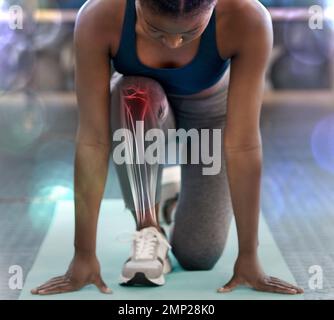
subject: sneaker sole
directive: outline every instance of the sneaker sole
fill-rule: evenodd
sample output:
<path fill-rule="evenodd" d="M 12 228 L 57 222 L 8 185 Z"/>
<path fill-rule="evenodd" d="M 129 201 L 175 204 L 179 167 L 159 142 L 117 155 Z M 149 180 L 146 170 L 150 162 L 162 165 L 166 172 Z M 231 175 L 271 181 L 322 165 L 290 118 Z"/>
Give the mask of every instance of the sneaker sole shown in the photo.
<path fill-rule="evenodd" d="M 169 257 L 166 258 L 164 262 L 163 269 L 163 274 L 161 275 L 157 278 L 149 278 L 145 273 L 141 272 L 136 272 L 133 278 L 127 278 L 122 275 L 120 277 L 120 285 L 125 286 L 141 285 L 148 286 L 160 286 L 165 284 L 165 279 L 164 274 L 171 272 L 172 268 L 171 263 Z"/>

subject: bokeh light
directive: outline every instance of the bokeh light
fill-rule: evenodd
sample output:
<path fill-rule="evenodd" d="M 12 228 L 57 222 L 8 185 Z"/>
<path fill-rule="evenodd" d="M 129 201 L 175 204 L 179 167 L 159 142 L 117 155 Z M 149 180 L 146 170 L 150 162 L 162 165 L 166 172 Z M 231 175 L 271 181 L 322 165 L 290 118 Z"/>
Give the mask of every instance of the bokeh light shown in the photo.
<path fill-rule="evenodd" d="M 45 221 L 46 215 L 50 214 L 54 209 L 49 207 L 60 201 L 73 201 L 74 197 L 73 184 L 73 146 L 71 142 L 59 139 L 49 139 L 45 142 L 40 144 L 37 151 L 35 153 L 34 160 L 36 164 L 31 174 L 30 187 L 32 200 L 32 204 L 29 209 L 29 214 L 33 227 L 37 229 L 42 228 L 42 222 Z"/>
<path fill-rule="evenodd" d="M 31 204 L 28 209 L 28 215 L 31 222 L 32 226 L 35 230 L 42 230 L 50 212 L 54 212 L 54 208 L 58 201 L 73 201 L 73 191 L 70 187 L 63 184 L 50 184 L 49 186 L 45 186 L 39 189 L 38 193 L 32 198 Z"/>
<path fill-rule="evenodd" d="M 330 25 L 333 31 L 334 29 L 334 0 L 326 0 L 325 13 L 325 18 L 327 18 Z"/>
<path fill-rule="evenodd" d="M 55 186 L 60 186 L 71 189 L 73 188 L 72 183 L 73 172 L 74 146 L 72 141 L 57 138 L 52 139 L 48 138 L 45 142 L 40 143 L 34 157 L 36 165 L 32 173 L 34 184 L 31 188 L 34 194 L 37 194 L 41 192 L 50 196 L 51 194 L 63 197 L 64 193 L 59 193 L 59 188 L 57 192 L 53 191 Z"/>
<path fill-rule="evenodd" d="M 10 29 L 8 24 L 6 20 L 6 14 L 8 11 L 8 4 L 4 1 L 2 1 L 0 0 L 0 18 L 1 16 L 0 23 L 0 50 L 7 44 L 11 42 L 14 34 L 14 30 Z"/>
<path fill-rule="evenodd" d="M 23 90 L 28 86 L 34 74 L 36 63 L 36 53 L 43 49 L 47 49 L 55 50 L 59 47 L 62 36 L 62 13 L 57 6 L 57 2 L 52 1 L 53 8 L 52 15 L 52 19 L 39 11 L 36 10 L 40 8 L 40 2 L 36 0 L 27 2 L 23 1 L 16 3 L 22 7 L 24 13 L 23 26 L 22 30 L 19 29 L 15 30 L 11 29 L 7 18 L 0 19 L 0 96 L 8 92 Z M 0 12 L 1 16 L 8 16 L 9 8 L 13 3 L 10 1 L 0 1 Z M 47 5 L 50 1 L 44 1 L 46 7 Z"/>
<path fill-rule="evenodd" d="M 315 29 L 315 30 L 310 29 L 308 25 L 303 22 L 298 22 L 286 21 L 284 24 L 284 43 L 287 50 L 295 59 L 305 64 L 310 65 L 319 65 L 327 61 L 331 54 L 331 45 L 328 40 L 330 31 L 326 24 L 324 25 L 324 29 L 322 30 Z"/>
<path fill-rule="evenodd" d="M 23 90 L 27 86 L 33 75 L 36 61 L 35 53 L 31 49 L 27 39 L 21 34 L 12 34 L 10 41 L 6 45 L 3 41 L 0 51 L 0 96 L 8 92 Z"/>

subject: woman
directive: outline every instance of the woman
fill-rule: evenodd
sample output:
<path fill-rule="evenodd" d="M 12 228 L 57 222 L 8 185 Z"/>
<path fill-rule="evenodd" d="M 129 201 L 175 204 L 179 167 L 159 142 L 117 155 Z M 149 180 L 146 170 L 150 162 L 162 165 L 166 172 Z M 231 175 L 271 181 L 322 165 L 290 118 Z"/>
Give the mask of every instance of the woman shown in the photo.
<path fill-rule="evenodd" d="M 221 154 L 222 165 L 219 174 L 203 175 L 204 162 L 182 164 L 181 190 L 175 213 L 175 219 L 169 243 L 165 232 L 159 225 L 157 214 L 159 209 L 161 165 L 135 164 L 118 164 L 117 169 L 126 205 L 132 212 L 137 224 L 131 257 L 125 262 L 121 278 L 122 284 L 165 284 L 164 274 L 172 271 L 168 254 L 170 248 L 182 267 L 187 270 L 211 270 L 224 250 L 232 213 L 234 213 L 238 232 L 239 252 L 231 280 L 217 291 L 228 292 L 240 285 L 246 285 L 256 290 L 290 294 L 303 293 L 302 289 L 265 274 L 258 258 L 258 228 L 260 205 L 260 186 L 262 163 L 262 149 L 259 125 L 266 69 L 272 49 L 272 24 L 268 11 L 256 0 L 97 0 L 88 2 L 81 8 L 76 22 L 75 35 L 77 92 L 80 113 L 75 166 L 75 254 L 66 275 L 52 279 L 33 291 L 35 295 L 67 292 L 77 290 L 88 284 L 94 284 L 104 293 L 112 292 L 101 278 L 99 263 L 95 253 L 97 220 L 107 174 L 110 153 L 118 146 L 110 136 L 119 129 L 127 128 L 133 133 L 135 121 L 143 121 L 142 134 L 151 128 L 162 129 L 220 129 L 223 146 Z M 110 93 L 111 61 L 117 72 L 113 75 Z M 139 146 L 131 156 L 138 156 Z M 183 149 L 189 152 L 187 140 Z"/>

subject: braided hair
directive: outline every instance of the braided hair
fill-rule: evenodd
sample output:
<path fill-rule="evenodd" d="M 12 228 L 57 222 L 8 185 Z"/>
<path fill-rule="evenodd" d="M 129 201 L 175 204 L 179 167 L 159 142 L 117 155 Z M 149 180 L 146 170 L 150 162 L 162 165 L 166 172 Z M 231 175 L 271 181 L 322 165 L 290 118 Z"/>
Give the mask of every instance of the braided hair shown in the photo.
<path fill-rule="evenodd" d="M 158 14 L 166 15 L 174 17 L 185 15 L 192 13 L 196 14 L 211 8 L 212 6 L 216 4 L 217 0 L 139 0 L 140 4 L 150 9 L 154 12 Z"/>

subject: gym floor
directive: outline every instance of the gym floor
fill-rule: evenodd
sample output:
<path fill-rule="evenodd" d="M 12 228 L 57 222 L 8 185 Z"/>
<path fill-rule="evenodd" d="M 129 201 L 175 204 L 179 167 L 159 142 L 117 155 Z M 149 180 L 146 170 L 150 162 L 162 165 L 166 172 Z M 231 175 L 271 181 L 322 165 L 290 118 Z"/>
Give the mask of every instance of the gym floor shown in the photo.
<path fill-rule="evenodd" d="M 310 106 L 282 104 L 284 105 L 264 105 L 261 122 L 264 151 L 264 161 L 261 204 L 265 219 L 281 252 L 297 283 L 305 289 L 305 299 L 334 299 L 334 245 L 332 228 L 334 221 L 334 210 L 333 167 L 330 167 L 330 142 L 334 140 L 334 107 L 314 105 Z M 10 265 L 21 265 L 25 276 L 31 269 L 52 220 L 57 200 L 69 199 L 72 195 L 65 192 L 73 189 L 74 138 L 77 125 L 77 110 L 75 105 L 68 105 L 61 108 L 55 104 L 45 108 L 43 132 L 40 138 L 22 152 L 22 147 L 19 152 L 8 148 L 7 141 L 15 142 L 14 131 L 9 132 L 1 128 L 0 180 L 0 299 L 18 299 L 21 290 L 9 290 L 8 283 Z M 113 165 L 110 163 L 109 175 L 104 197 L 116 199 L 121 198 L 120 190 Z M 324 277 L 322 290 L 310 290 L 308 283 L 311 276 L 310 267 L 316 265 L 321 266 Z M 9 107 L 0 102 L 2 114 L 9 113 Z M 59 188 L 50 189 L 51 185 Z"/>

